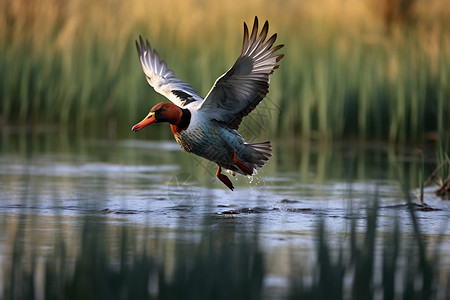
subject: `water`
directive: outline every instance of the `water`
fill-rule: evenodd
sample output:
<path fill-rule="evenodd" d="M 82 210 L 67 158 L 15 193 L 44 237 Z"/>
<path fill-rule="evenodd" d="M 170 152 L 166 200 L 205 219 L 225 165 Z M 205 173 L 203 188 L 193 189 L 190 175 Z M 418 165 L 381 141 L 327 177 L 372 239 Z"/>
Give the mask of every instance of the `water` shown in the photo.
<path fill-rule="evenodd" d="M 374 202 L 378 202 L 377 235 L 376 244 L 382 247 L 394 231 L 395 220 L 399 220 L 400 232 L 405 245 L 414 244 L 417 225 L 425 241 L 427 251 L 439 253 L 439 283 L 447 281 L 450 268 L 450 232 L 448 226 L 450 203 L 434 196 L 432 187 L 426 188 L 424 198 L 429 207 L 418 206 L 418 175 L 422 167 L 422 159 L 413 150 L 388 147 L 382 144 L 361 145 L 348 143 L 329 145 L 274 141 L 274 157 L 256 176 L 231 178 L 236 189 L 232 192 L 215 178 L 216 166 L 182 151 L 174 141 L 163 140 L 98 139 L 57 132 L 29 133 L 2 133 L 0 151 L 0 294 L 7 298 L 12 295 L 46 299 L 53 290 L 58 296 L 69 287 L 83 295 L 88 285 L 77 285 L 78 274 L 89 274 L 107 281 L 105 290 L 112 291 L 120 285 L 124 290 L 138 283 L 130 277 L 141 266 L 145 266 L 142 297 L 177 298 L 174 287 L 186 296 L 187 291 L 204 290 L 228 292 L 237 290 L 242 299 L 283 297 L 292 292 L 292 279 L 300 267 L 306 283 L 314 281 L 314 273 L 320 263 L 317 254 L 320 224 L 325 223 L 326 239 L 332 249 L 350 249 L 350 236 L 354 228 L 357 235 L 367 236 L 368 213 Z M 185 278 L 196 278 L 205 273 L 204 283 L 193 282 Z M 409 198 L 414 203 L 413 218 L 407 204 Z M 178 278 L 177 274 L 190 271 L 191 276 Z M 83 257 L 98 258 L 84 265 Z M 100 288 L 103 284 L 93 281 L 92 289 Z M 50 285 L 53 277 L 58 278 L 56 287 Z M 30 289 L 21 289 L 25 281 L 29 283 Z M 239 281 L 239 271 L 248 274 Z M 383 248 L 375 248 L 379 257 Z M 407 265 L 407 261 L 400 260 L 399 265 Z M 108 293 L 94 294 L 105 298 Z M 409 252 L 406 245 L 401 253 Z M 232 276 L 227 280 L 227 270 Z"/>

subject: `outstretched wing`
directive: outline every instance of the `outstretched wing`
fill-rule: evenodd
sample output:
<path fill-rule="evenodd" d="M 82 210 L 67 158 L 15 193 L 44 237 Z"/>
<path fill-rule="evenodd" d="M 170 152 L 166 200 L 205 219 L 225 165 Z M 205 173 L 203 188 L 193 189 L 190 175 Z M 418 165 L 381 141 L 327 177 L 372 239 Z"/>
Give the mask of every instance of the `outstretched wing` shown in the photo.
<path fill-rule="evenodd" d="M 243 118 L 247 115 L 261 102 L 268 92 L 270 77 L 274 70 L 278 68 L 277 62 L 285 55 L 274 53 L 284 46 L 282 45 L 272 47 L 277 37 L 275 33 L 265 42 L 269 27 L 267 20 L 258 36 L 258 20 L 256 16 L 250 38 L 247 25 L 244 22 L 244 35 L 241 53 L 234 65 L 225 74 L 218 78 L 214 85 L 199 107 L 198 110 L 206 114 L 211 118 L 226 123 L 229 128 L 234 129 L 238 128 Z"/>
<path fill-rule="evenodd" d="M 152 49 L 148 41 L 144 41 L 140 35 L 139 40 L 139 44 L 136 40 L 136 46 L 139 58 L 148 83 L 153 87 L 155 91 L 161 94 L 180 107 L 184 107 L 194 102 L 200 103 L 203 99 L 194 89 L 190 84 L 182 81 L 174 76 L 174 72 L 168 68 L 165 62 L 161 60 L 156 50 Z"/>

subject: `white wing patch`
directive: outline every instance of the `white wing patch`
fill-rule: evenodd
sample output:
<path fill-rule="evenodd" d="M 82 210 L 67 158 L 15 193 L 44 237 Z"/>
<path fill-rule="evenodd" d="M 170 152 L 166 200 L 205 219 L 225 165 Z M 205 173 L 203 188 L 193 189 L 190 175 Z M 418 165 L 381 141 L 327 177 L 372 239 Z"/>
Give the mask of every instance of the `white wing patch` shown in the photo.
<path fill-rule="evenodd" d="M 153 87 L 155 91 L 161 94 L 178 106 L 183 107 L 192 103 L 200 103 L 203 99 L 190 84 L 186 83 L 174 76 L 174 72 L 168 68 L 165 62 L 161 60 L 157 50 L 152 49 L 148 41 L 144 41 L 140 35 L 139 42 L 136 40 L 136 46 L 141 65 L 146 77 L 147 82 Z"/>

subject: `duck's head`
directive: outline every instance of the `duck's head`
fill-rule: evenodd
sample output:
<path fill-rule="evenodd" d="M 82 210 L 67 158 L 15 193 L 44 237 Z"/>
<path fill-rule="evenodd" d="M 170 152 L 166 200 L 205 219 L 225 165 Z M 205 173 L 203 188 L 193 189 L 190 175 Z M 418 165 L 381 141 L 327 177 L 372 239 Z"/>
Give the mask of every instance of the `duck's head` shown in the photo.
<path fill-rule="evenodd" d="M 179 126 L 182 121 L 185 109 L 182 109 L 176 105 L 172 103 L 168 102 L 161 102 L 156 105 L 151 109 L 149 113 L 143 120 L 132 127 L 132 131 L 135 132 L 153 123 L 162 122 L 167 122 L 173 125 Z"/>

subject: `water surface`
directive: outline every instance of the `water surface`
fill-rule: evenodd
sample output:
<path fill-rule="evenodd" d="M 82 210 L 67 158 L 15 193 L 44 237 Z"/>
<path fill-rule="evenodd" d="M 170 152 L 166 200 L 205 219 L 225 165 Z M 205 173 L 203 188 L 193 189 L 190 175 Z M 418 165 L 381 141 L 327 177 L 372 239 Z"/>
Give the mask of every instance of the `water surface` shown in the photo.
<path fill-rule="evenodd" d="M 208 255 L 223 253 L 224 259 L 233 263 L 233 251 L 249 251 L 240 254 L 252 261 L 260 261 L 261 270 L 253 269 L 252 278 L 260 273 L 263 297 L 285 295 L 292 283 L 293 265 L 300 266 L 304 275 L 315 271 L 319 263 L 316 256 L 318 221 L 324 221 L 329 243 L 337 249 L 350 247 L 348 241 L 353 227 L 362 236 L 368 227 L 367 214 L 375 201 L 378 206 L 377 233 L 378 237 L 390 236 L 397 221 L 401 229 L 402 240 L 413 243 L 418 225 L 430 251 L 440 250 L 440 268 L 448 273 L 450 262 L 450 240 L 448 222 L 450 203 L 433 196 L 434 187 L 425 188 L 424 200 L 432 209 L 422 208 L 417 200 L 419 173 L 423 167 L 422 160 L 413 150 L 388 147 L 382 144 L 363 145 L 346 143 L 336 145 L 280 141 L 274 141 L 274 156 L 256 176 L 231 178 L 236 190 L 231 192 L 215 178 L 216 166 L 182 151 L 176 143 L 170 140 L 103 139 L 69 136 L 63 133 L 51 132 L 38 134 L 24 133 L 4 133 L 1 138 L 0 155 L 0 263 L 0 293 L 5 295 L 23 292 L 13 289 L 27 274 L 33 277 L 34 296 L 38 298 L 48 294 L 49 272 L 55 262 L 65 266 L 61 271 L 68 278 L 76 278 L 77 260 L 84 251 L 94 251 L 100 246 L 106 265 L 119 266 L 124 251 L 134 259 L 145 253 L 154 260 L 160 275 L 162 267 L 167 282 L 176 281 L 178 260 L 199 253 L 210 265 L 218 259 L 208 260 Z M 161 279 L 151 277 L 145 284 L 148 294 L 163 298 Z M 219 269 L 229 268 L 234 273 L 257 267 L 240 262 L 221 265 Z M 408 203 L 413 203 L 416 218 L 412 218 Z M 91 234 L 95 238 L 90 247 L 86 246 Z M 382 246 L 385 240 L 380 237 L 376 242 Z M 100 266 L 94 264 L 90 267 L 92 272 Z M 209 250 L 202 251 L 206 241 Z M 16 259 L 21 257 L 20 268 Z"/>

